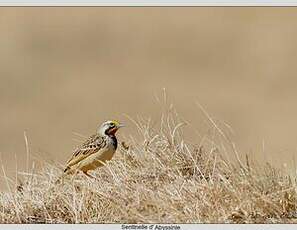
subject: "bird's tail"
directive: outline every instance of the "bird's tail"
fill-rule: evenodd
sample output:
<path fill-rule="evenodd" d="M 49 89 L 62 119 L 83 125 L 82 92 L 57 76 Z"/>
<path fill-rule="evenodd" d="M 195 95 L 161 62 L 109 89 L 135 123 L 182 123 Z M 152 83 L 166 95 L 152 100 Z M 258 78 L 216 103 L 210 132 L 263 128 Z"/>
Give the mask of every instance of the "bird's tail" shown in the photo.
<path fill-rule="evenodd" d="M 58 184 L 63 183 L 65 177 L 71 173 L 71 168 L 70 167 L 66 167 L 64 170 L 62 175 L 56 180 L 55 184 Z"/>
<path fill-rule="evenodd" d="M 68 174 L 71 168 L 68 166 L 64 169 L 64 175 L 65 173 Z"/>

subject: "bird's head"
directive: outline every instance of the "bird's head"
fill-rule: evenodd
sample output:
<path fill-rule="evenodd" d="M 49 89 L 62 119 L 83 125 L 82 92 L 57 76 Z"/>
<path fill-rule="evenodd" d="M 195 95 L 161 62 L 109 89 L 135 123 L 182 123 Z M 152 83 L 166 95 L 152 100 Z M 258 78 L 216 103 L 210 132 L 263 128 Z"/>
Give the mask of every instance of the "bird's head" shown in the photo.
<path fill-rule="evenodd" d="M 119 122 L 115 120 L 111 120 L 113 121 L 108 121 L 104 122 L 101 126 L 100 125 L 97 131 L 98 134 L 105 135 L 115 135 L 115 134 L 119 128 L 124 127 L 124 125 Z"/>

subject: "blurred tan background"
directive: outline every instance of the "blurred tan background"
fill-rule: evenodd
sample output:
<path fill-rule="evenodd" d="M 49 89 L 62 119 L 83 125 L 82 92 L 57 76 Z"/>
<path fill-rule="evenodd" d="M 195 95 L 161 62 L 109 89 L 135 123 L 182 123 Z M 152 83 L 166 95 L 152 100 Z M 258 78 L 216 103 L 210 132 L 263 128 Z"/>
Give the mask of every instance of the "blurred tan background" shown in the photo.
<path fill-rule="evenodd" d="M 266 159 L 277 164 L 291 163 L 296 154 L 297 120 L 297 41 L 297 8 L 256 8 L 252 7 L 242 8 L 209 7 L 183 8 L 95 7 L 56 8 L 22 7 L 9 8 L 4 6 L 0 10 L 0 109 L 0 149 L 2 161 L 8 173 L 13 172 L 15 168 L 15 155 L 18 160 L 19 168 L 24 167 L 26 154 L 23 133 L 26 129 L 32 154 L 63 163 L 77 144 L 73 131 L 87 136 L 95 131 L 97 125 L 104 120 L 113 118 L 125 121 L 131 127 L 120 131 L 120 137 L 129 137 L 132 126 L 123 114 L 127 114 L 134 118 L 138 115 L 157 117 L 160 109 L 155 100 L 155 94 L 160 95 L 164 86 L 171 100 L 181 115 L 202 135 L 209 129 L 201 112 L 194 104 L 198 101 L 217 119 L 227 122 L 235 131 L 233 138 L 241 152 L 252 152 L 259 155 L 263 154 L 263 139 L 265 144 L 264 151 Z"/>

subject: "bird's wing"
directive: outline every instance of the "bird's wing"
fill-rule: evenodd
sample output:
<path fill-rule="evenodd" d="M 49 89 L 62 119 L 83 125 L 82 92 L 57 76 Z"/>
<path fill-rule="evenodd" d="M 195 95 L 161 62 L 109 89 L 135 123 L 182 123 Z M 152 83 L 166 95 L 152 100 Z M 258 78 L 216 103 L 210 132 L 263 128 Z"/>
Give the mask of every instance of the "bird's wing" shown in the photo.
<path fill-rule="evenodd" d="M 105 147 L 106 143 L 106 142 L 105 138 L 97 134 L 90 136 L 83 144 L 74 151 L 72 157 L 68 160 L 67 165 L 65 170 L 78 163 L 84 159 L 97 152 L 101 149 Z"/>

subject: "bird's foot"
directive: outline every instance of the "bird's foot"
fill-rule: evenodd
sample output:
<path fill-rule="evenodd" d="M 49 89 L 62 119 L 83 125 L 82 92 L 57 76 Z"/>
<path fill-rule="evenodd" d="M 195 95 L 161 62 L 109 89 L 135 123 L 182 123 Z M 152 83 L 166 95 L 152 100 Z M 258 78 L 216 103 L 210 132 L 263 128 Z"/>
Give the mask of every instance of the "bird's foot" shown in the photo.
<path fill-rule="evenodd" d="M 84 174 L 90 178 L 95 179 L 97 178 L 93 176 L 88 173 L 87 171 L 83 171 Z"/>

